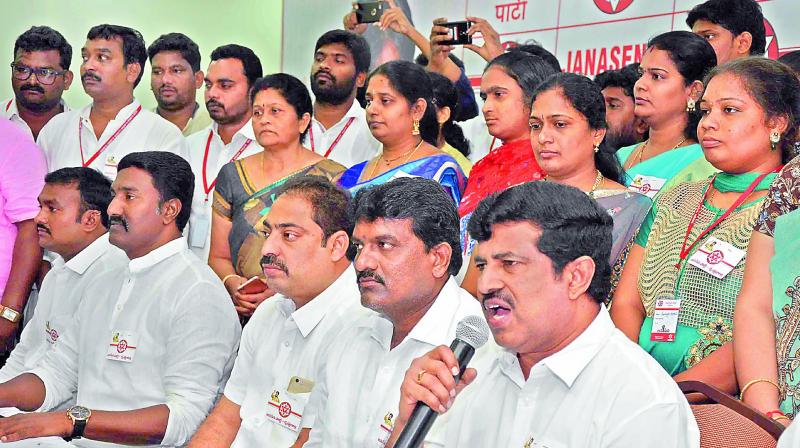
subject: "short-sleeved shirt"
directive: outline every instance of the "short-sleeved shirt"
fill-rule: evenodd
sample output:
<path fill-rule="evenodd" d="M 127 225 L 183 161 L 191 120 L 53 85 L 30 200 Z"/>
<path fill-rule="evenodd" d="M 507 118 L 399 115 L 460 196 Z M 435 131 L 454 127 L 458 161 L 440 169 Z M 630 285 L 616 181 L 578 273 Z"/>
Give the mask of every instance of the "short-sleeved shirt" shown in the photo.
<path fill-rule="evenodd" d="M 44 185 L 44 178 L 47 172 L 46 162 L 41 150 L 24 131 L 7 119 L 0 118 L 0 297 L 5 289 L 11 267 L 13 250 L 17 234 L 17 223 L 32 219 L 38 214 L 38 197 Z"/>
<path fill-rule="evenodd" d="M 788 163 L 774 180 L 771 186 L 768 194 L 763 204 L 762 210 L 754 229 L 767 236 L 773 237 L 777 218 L 800 208 L 800 155 Z"/>

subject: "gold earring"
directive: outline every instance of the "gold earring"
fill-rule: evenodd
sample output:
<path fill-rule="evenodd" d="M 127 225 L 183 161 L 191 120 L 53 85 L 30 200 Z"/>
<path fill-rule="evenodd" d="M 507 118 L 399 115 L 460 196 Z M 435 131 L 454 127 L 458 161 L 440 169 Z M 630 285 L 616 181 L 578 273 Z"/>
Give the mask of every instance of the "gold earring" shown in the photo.
<path fill-rule="evenodd" d="M 770 135 L 770 140 L 771 150 L 773 151 L 777 150 L 778 144 L 780 141 L 781 136 L 780 135 L 777 131 L 773 131 Z"/>
<path fill-rule="evenodd" d="M 412 135 L 419 135 L 420 133 L 419 124 L 420 126 L 419 120 L 415 119 L 414 118 L 413 123 Z"/>
<path fill-rule="evenodd" d="M 594 146 L 594 151 L 595 153 L 599 153 L 600 150 L 599 145 L 600 144 L 598 144 Z"/>
<path fill-rule="evenodd" d="M 694 112 L 695 110 L 695 100 L 691 98 L 690 97 L 687 101 L 687 105 L 686 110 L 688 112 Z"/>

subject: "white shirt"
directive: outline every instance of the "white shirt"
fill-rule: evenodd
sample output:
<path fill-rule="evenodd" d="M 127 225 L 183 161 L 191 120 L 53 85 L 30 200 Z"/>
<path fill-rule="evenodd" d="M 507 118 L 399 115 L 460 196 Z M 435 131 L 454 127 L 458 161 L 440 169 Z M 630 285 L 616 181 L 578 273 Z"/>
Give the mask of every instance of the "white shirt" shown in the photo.
<path fill-rule="evenodd" d="M 345 325 L 365 314 L 367 310 L 361 306 L 354 268 L 348 267 L 326 290 L 299 309 L 295 309 L 295 304 L 291 299 L 278 295 L 259 306 L 243 332 L 239 354 L 230 379 L 225 388 L 225 396 L 240 406 L 241 425 L 232 447 L 242 448 L 253 447 L 288 447 L 294 443 L 298 435 L 305 406 L 311 392 L 289 391 L 290 380 L 297 376 L 305 381 L 316 382 L 314 371 L 319 360 L 325 357 L 330 345 Z M 275 421 L 280 418 L 279 407 L 282 402 L 290 402 L 294 416 L 287 418 L 288 425 L 284 426 Z M 275 392 L 279 393 L 274 401 L 270 398 Z M 287 427 L 297 425 L 297 430 L 292 430 Z"/>
<path fill-rule="evenodd" d="M 655 360 L 615 328 L 604 306 L 587 329 L 565 348 L 536 364 L 526 382 L 515 354 L 504 350 L 487 373 L 479 373 L 476 381 L 463 390 L 448 413 L 452 413 L 447 430 L 446 447 L 480 446 L 515 447 L 612 447 L 699 448 L 699 431 L 688 403 L 674 381 Z"/>
<path fill-rule="evenodd" d="M 401 382 L 412 361 L 440 344 L 450 345 L 455 336 L 456 326 L 461 319 L 469 315 L 483 316 L 479 302 L 455 283 L 454 279 L 450 278 L 430 308 L 402 342 L 390 350 L 393 328 L 392 322 L 375 312 L 362 319 L 341 333 L 329 353 L 328 359 L 320 365 L 319 381 L 313 393 L 309 406 L 315 418 L 306 448 L 319 447 L 382 447 L 390 433 L 398 412 Z M 436 424 L 426 440 L 426 444 L 436 437 Z"/>
<path fill-rule="evenodd" d="M 57 342 L 60 336 L 73 326 L 75 313 L 84 296 L 85 289 L 102 272 L 121 268 L 129 262 L 124 252 L 109 243 L 108 233 L 99 237 L 67 262 L 60 256 L 56 257 L 49 272 L 44 278 L 33 318 L 23 330 L 20 341 L 16 346 L 0 371 L 0 382 L 4 382 L 34 368 Z M 7 416 L 22 412 L 15 408 L 2 408 L 0 415 Z M 73 400 L 69 399 L 63 403 L 57 404 L 57 408 L 63 408 Z"/>
<path fill-rule="evenodd" d="M 26 121 L 22 119 L 19 113 L 16 102 L 14 97 L 4 100 L 0 105 L 3 109 L 3 116 L 8 119 L 23 130 L 26 134 L 30 136 L 31 140 L 34 140 L 33 133 Z M 59 101 L 63 108 L 63 112 L 67 112 L 71 110 L 63 100 Z"/>
<path fill-rule="evenodd" d="M 252 126 L 252 121 L 248 120 L 235 134 L 228 145 L 223 143 L 218 133 L 218 126 L 216 121 L 202 131 L 197 132 L 186 138 L 189 154 L 188 159 L 195 177 L 195 183 L 192 206 L 188 229 L 190 249 L 202 260 L 208 260 L 210 245 L 210 238 L 211 218 L 214 188 L 212 186 L 215 182 L 219 172 L 226 163 L 261 152 L 262 148 L 255 139 Z M 204 184 L 203 168 L 207 149 L 207 160 L 205 164 L 206 175 Z M 207 194 L 205 184 L 211 189 Z M 213 136 L 209 143 L 209 135 Z"/>
<path fill-rule="evenodd" d="M 310 128 L 303 143 L 305 147 L 311 149 L 318 154 L 326 157 L 339 163 L 348 168 L 364 161 L 372 159 L 380 152 L 381 144 L 372 135 L 368 127 L 365 111 L 355 99 L 351 107 L 339 121 L 328 129 L 325 129 L 321 123 L 312 117 Z M 326 156 L 327 151 L 332 147 L 330 154 Z M 338 137 L 338 143 L 334 144 Z"/>
<path fill-rule="evenodd" d="M 126 267 L 97 276 L 88 287 L 76 314 L 74 330 L 61 335 L 59 342 L 32 372 L 44 382 L 46 393 L 41 410 L 50 410 L 77 391 L 77 404 L 93 409 L 112 411 L 127 411 L 163 404 L 169 408 L 169 420 L 161 446 L 179 446 L 186 443 L 207 415 L 218 396 L 233 365 L 241 331 L 237 315 L 226 291 L 213 271 L 189 251 L 184 238 L 178 238 L 129 263 Z M 72 443 L 79 446 L 123 446 L 76 438 Z M 123 361 L 122 357 L 130 357 L 130 362 Z"/>
<path fill-rule="evenodd" d="M 135 99 L 132 103 L 122 108 L 114 119 L 108 123 L 100 138 L 96 138 L 90 118 L 91 104 L 79 110 L 74 110 L 60 114 L 51 119 L 40 132 L 36 143 L 44 150 L 50 172 L 66 167 L 79 167 L 85 164 L 91 168 L 99 170 L 112 180 L 116 177 L 116 166 L 123 157 L 129 153 L 145 151 L 165 151 L 188 157 L 186 142 L 179 129 L 171 123 L 152 112 L 143 108 Z M 89 161 L 124 125 L 125 127 L 90 164 Z M 125 126 L 126 122 L 138 111 L 137 115 Z"/>
<path fill-rule="evenodd" d="M 777 448 L 796 448 L 800 447 L 800 425 L 793 423 L 782 433 L 777 445 Z"/>

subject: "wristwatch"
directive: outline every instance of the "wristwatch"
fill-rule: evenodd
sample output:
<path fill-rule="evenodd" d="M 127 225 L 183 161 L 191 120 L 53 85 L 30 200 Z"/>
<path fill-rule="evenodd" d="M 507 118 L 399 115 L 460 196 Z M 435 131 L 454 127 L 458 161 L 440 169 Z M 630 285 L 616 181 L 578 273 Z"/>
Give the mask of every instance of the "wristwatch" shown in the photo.
<path fill-rule="evenodd" d="M 13 323 L 16 323 L 20 321 L 22 316 L 21 313 L 11 308 L 6 306 L 0 305 L 0 317 L 9 321 Z"/>
<path fill-rule="evenodd" d="M 79 438 L 83 437 L 86 425 L 91 415 L 91 410 L 82 406 L 76 405 L 66 409 L 67 417 L 73 421 L 73 430 L 70 436 L 65 438 L 66 442 L 75 438 Z"/>

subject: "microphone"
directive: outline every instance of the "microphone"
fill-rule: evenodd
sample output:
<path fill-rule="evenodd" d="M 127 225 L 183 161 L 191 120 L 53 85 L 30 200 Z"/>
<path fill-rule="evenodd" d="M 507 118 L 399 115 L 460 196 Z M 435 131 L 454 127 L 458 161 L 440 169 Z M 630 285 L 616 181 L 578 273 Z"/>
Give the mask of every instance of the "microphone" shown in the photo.
<path fill-rule="evenodd" d="M 489 329 L 483 317 L 475 315 L 471 315 L 463 318 L 457 325 L 455 338 L 450 346 L 458 362 L 459 372 L 453 379 L 458 383 L 475 351 L 487 342 L 489 335 Z M 422 445 L 425 437 L 439 414 L 420 400 L 416 405 L 407 423 L 393 448 L 416 448 Z"/>

